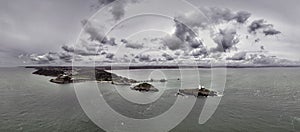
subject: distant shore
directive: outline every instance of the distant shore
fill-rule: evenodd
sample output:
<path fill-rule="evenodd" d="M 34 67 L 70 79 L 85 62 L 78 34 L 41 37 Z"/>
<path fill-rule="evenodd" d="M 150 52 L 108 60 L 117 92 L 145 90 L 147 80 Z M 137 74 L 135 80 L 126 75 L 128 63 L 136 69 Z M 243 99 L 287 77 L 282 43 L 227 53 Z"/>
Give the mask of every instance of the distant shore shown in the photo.
<path fill-rule="evenodd" d="M 140 65 L 142 66 L 97 66 L 93 67 L 89 66 L 23 66 L 21 67 L 30 68 L 35 68 L 33 69 L 42 68 L 61 68 L 70 70 L 74 68 L 91 68 L 107 70 L 117 70 L 136 69 L 179 69 L 184 68 L 182 69 L 197 68 L 209 69 L 212 68 L 285 68 L 296 67 L 300 67 L 300 65 L 263 65 L 241 66 L 229 66 L 231 65 L 225 66 L 170 66 L 161 65 L 149 66 Z"/>

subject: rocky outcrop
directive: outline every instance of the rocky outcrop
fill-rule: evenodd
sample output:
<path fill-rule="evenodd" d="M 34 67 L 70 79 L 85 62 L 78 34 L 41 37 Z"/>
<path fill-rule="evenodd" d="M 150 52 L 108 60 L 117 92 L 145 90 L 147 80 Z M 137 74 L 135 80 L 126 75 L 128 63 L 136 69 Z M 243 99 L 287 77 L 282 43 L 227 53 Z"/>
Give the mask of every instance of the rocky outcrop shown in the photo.
<path fill-rule="evenodd" d="M 60 74 L 57 78 L 53 79 L 50 80 L 50 82 L 61 84 L 63 84 L 72 83 L 73 81 L 72 77 L 69 76 L 64 74 Z"/>
<path fill-rule="evenodd" d="M 132 90 L 141 91 L 146 91 L 146 92 L 150 91 L 154 92 L 158 92 L 160 90 L 157 89 L 152 85 L 148 83 L 143 83 L 139 84 L 131 88 Z"/>
<path fill-rule="evenodd" d="M 182 95 L 192 95 L 198 97 L 205 96 L 203 97 L 212 96 L 217 96 L 217 92 L 213 91 L 210 90 L 205 88 L 200 88 L 202 89 L 180 89 L 178 93 L 178 96 L 180 93 L 180 95 L 184 94 Z"/>

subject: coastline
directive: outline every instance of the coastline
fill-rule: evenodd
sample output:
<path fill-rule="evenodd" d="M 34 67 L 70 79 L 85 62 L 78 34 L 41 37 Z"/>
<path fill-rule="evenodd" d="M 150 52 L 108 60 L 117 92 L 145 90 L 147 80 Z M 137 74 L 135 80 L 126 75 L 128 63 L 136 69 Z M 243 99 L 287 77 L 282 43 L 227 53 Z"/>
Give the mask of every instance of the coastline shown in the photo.
<path fill-rule="evenodd" d="M 89 66 L 18 66 L 20 67 L 37 69 L 38 68 L 61 68 L 71 70 L 74 68 L 91 68 L 107 70 L 124 70 L 129 69 L 127 70 L 144 69 L 183 69 L 198 68 L 202 69 L 221 68 L 237 69 L 250 68 L 300 68 L 300 65 L 253 65 L 235 66 L 229 66 L 231 65 L 223 66 L 187 66 L 189 65 L 183 66 L 177 66 L 169 65 L 167 66 L 163 65 L 159 65 L 147 66 L 141 65 L 139 66 L 97 66 L 93 67 Z"/>

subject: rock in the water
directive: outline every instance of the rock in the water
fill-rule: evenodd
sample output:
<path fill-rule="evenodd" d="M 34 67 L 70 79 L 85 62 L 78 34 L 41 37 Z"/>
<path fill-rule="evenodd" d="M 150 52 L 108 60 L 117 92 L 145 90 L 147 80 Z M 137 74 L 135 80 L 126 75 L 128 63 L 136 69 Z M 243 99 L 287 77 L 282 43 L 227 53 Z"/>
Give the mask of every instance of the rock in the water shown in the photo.
<path fill-rule="evenodd" d="M 152 85 L 148 83 L 143 83 L 139 84 L 131 88 L 132 89 L 138 91 L 146 91 L 146 92 L 150 91 L 154 92 L 158 92 L 158 89 L 157 89 Z"/>
<path fill-rule="evenodd" d="M 61 84 L 66 84 L 74 82 L 73 81 L 72 77 L 69 76 L 64 74 L 59 75 L 57 78 L 54 79 L 51 79 L 50 82 Z"/>
<path fill-rule="evenodd" d="M 179 92 L 180 93 L 187 95 L 193 95 L 198 97 L 201 96 L 207 97 L 208 96 L 217 96 L 217 92 L 209 90 L 209 89 L 202 88 L 200 89 L 180 89 Z"/>

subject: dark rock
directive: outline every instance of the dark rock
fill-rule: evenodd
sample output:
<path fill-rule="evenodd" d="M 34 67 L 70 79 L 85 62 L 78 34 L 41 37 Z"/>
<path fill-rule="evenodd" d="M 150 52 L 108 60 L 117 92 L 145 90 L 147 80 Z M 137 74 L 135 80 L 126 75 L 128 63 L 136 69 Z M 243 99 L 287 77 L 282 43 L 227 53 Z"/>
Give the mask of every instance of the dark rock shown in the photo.
<path fill-rule="evenodd" d="M 46 68 L 38 68 L 40 69 L 36 69 L 38 70 L 32 73 L 34 74 L 41 75 L 50 76 L 57 77 L 59 75 L 64 73 L 64 70 L 63 69 L 53 68 L 54 69 Z"/>
<path fill-rule="evenodd" d="M 73 81 L 72 77 L 71 77 L 67 75 L 62 74 L 60 75 L 55 79 L 51 79 L 50 82 L 52 82 L 60 84 L 66 84 L 74 82 Z"/>
<path fill-rule="evenodd" d="M 143 83 L 139 84 L 131 88 L 132 90 L 141 91 L 146 91 L 146 92 L 150 91 L 154 92 L 158 92 L 158 89 L 157 89 L 152 85 L 148 83 Z"/>
<path fill-rule="evenodd" d="M 204 88 L 200 88 L 202 89 L 180 89 L 179 92 L 180 94 L 191 95 L 198 96 L 196 97 L 202 96 L 206 97 L 209 96 L 217 96 L 217 92 L 206 89 Z"/>

